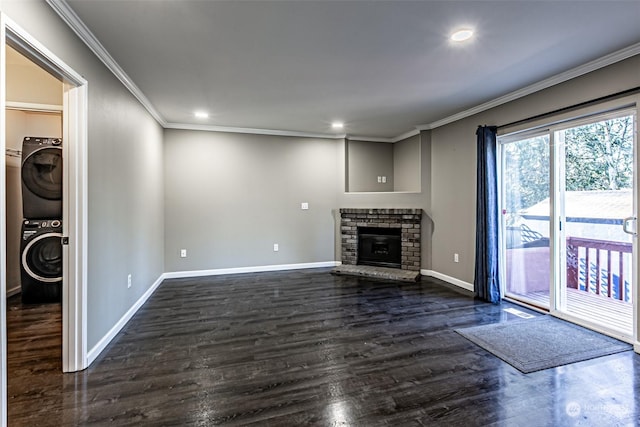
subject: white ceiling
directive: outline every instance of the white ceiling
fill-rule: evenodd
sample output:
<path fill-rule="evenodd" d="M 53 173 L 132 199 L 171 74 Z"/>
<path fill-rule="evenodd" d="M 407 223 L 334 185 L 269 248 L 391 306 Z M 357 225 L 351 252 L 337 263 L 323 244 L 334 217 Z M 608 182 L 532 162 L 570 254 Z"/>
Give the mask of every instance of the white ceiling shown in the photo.
<path fill-rule="evenodd" d="M 218 126 L 331 134 L 330 122 L 337 120 L 345 121 L 345 134 L 391 139 L 521 89 L 626 48 L 625 52 L 640 53 L 640 1 L 304 1 L 108 0 L 66 0 L 68 4 L 148 100 L 166 126 Z M 477 35 L 469 44 L 453 45 L 448 36 L 458 27 L 472 27 Z M 203 121 L 192 117 L 195 109 L 209 110 L 211 117 Z"/>

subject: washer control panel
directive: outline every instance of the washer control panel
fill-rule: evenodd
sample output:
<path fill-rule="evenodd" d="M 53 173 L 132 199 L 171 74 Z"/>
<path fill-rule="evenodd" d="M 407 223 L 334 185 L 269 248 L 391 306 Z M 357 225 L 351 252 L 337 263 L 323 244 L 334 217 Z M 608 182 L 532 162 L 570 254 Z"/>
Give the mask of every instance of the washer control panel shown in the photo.
<path fill-rule="evenodd" d="M 42 145 L 51 145 L 58 146 L 62 144 L 62 139 L 60 138 L 37 137 L 36 137 L 26 137 L 23 139 L 23 143 L 26 143 Z"/>
<path fill-rule="evenodd" d="M 22 239 L 27 240 L 34 235 L 42 231 L 42 229 L 45 229 L 56 232 L 60 232 L 62 225 L 61 220 L 55 219 L 51 220 L 23 220 L 23 228 Z"/>

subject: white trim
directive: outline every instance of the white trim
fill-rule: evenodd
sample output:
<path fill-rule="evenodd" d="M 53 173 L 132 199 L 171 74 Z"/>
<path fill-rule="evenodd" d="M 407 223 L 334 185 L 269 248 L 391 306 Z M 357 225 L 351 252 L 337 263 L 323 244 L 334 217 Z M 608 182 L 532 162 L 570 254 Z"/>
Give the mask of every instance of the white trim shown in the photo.
<path fill-rule="evenodd" d="M 555 317 L 586 328 L 631 344 L 633 343 L 633 339 L 629 335 L 622 331 L 612 328 L 608 328 L 594 322 L 591 322 L 581 317 L 575 316 L 565 312 L 555 311 L 550 311 L 548 314 Z"/>
<path fill-rule="evenodd" d="M 635 44 L 559 74 L 520 89 L 490 101 L 429 124 L 415 126 L 420 130 L 430 130 L 474 115 L 537 92 L 597 70 L 621 61 L 636 55 L 640 54 L 640 43 Z"/>
<path fill-rule="evenodd" d="M 10 101 L 6 101 L 5 108 L 12 110 L 29 111 L 51 113 L 58 113 L 63 111 L 63 105 L 43 104 L 22 102 Z"/>
<path fill-rule="evenodd" d="M 346 191 L 342 194 L 347 195 L 369 195 L 373 194 L 377 195 L 394 194 L 421 194 L 421 191 L 372 191 L 368 192 L 364 191 L 358 192 L 350 192 Z"/>
<path fill-rule="evenodd" d="M 204 270 L 183 271 L 169 272 L 163 275 L 168 279 L 197 277 L 233 274 L 250 273 L 263 272 L 318 268 L 329 267 L 335 267 L 341 264 L 336 261 L 328 261 L 326 262 L 303 263 L 293 264 L 271 265 L 244 267 L 216 269 Z"/>
<path fill-rule="evenodd" d="M 432 277 L 442 280 L 451 284 L 459 287 L 468 291 L 474 292 L 474 288 L 473 284 L 469 283 L 453 277 L 431 270 L 421 269 L 421 274 L 425 276 Z"/>
<path fill-rule="evenodd" d="M 206 126 L 177 123 L 168 123 L 160 114 L 133 81 L 125 72 L 68 4 L 63 0 L 45 0 L 49 5 L 106 66 L 141 103 L 147 110 L 164 128 L 190 130 L 202 130 L 218 132 L 251 133 L 267 135 L 333 138 L 344 138 L 346 135 L 320 134 L 279 130 L 230 127 L 222 126 Z M 417 125 L 414 129 L 392 138 L 357 136 L 350 136 L 349 139 L 363 141 L 394 143 L 415 135 L 424 130 L 430 130 L 471 116 L 553 86 L 624 60 L 640 53 L 640 42 L 592 61 L 500 97 L 472 108 L 444 118 L 428 124 Z"/>
<path fill-rule="evenodd" d="M 391 143 L 395 142 L 393 138 L 377 137 L 373 137 L 358 135 L 348 135 L 345 137 L 349 140 L 353 141 L 374 142 L 387 143 Z"/>
<path fill-rule="evenodd" d="M 240 133 L 250 133 L 270 135 L 336 138 L 346 138 L 351 140 L 371 142 L 394 143 L 419 134 L 422 130 L 431 130 L 488 110 L 570 80 L 629 58 L 640 53 L 640 43 L 635 44 L 554 76 L 515 91 L 472 108 L 430 123 L 418 125 L 414 129 L 394 137 L 372 137 L 361 135 L 349 135 L 313 134 L 302 132 L 293 132 L 278 130 L 243 128 L 239 128 L 219 126 L 205 126 L 186 124 L 170 123 L 163 126 L 166 128 L 193 130 L 203 130 Z M 62 0 L 46 0 L 49 2 Z"/>
<path fill-rule="evenodd" d="M 86 80 L 79 74 L 53 53 L 40 42 L 29 34 L 19 25 L 5 15 L 5 26 L 8 30 L 6 34 L 6 40 L 7 44 L 9 41 L 27 52 L 30 60 L 36 62 L 47 70 L 52 71 L 57 75 L 79 86 L 80 85 L 86 84 Z"/>
<path fill-rule="evenodd" d="M 153 284 L 103 337 L 87 352 L 87 366 L 91 364 L 117 335 L 127 323 L 146 302 L 162 283 L 166 279 L 184 278 L 230 274 L 292 270 L 301 269 L 332 267 L 340 265 L 340 262 L 332 261 L 322 262 L 291 264 L 233 268 L 205 270 L 185 271 L 163 273 Z"/>
<path fill-rule="evenodd" d="M 45 0 L 48 4 L 76 34 L 89 48 L 138 100 L 144 107 L 162 126 L 166 126 L 166 121 L 155 108 L 143 93 L 109 53 L 95 36 L 82 21 L 68 4 L 63 0 Z"/>
<path fill-rule="evenodd" d="M 226 126 L 206 125 L 175 123 L 166 123 L 162 126 L 166 129 L 191 130 L 217 132 L 238 133 L 248 134 L 267 135 L 279 136 L 296 137 L 335 139 L 341 139 L 345 138 L 345 134 L 335 134 L 313 133 L 294 131 L 251 128 L 230 127 Z"/>
<path fill-rule="evenodd" d="M 166 278 L 166 274 L 162 273 L 159 277 L 153 284 L 129 309 L 120 319 L 98 342 L 98 343 L 89 350 L 87 354 L 87 361 L 89 366 L 93 362 L 129 321 L 144 304 Z"/>
<path fill-rule="evenodd" d="M 21 288 L 22 287 L 18 286 L 11 289 L 7 289 L 6 294 L 6 298 L 12 297 L 13 296 L 21 292 Z"/>
<path fill-rule="evenodd" d="M 64 372 L 80 371 L 86 367 L 87 316 L 86 311 L 87 279 L 87 217 L 88 213 L 87 194 L 88 94 L 86 80 L 21 27 L 3 14 L 3 19 L 4 42 L 18 48 L 31 60 L 63 80 L 64 93 L 63 108 L 63 150 L 67 155 L 65 171 L 63 175 L 63 213 L 63 233 L 70 237 L 69 242 L 63 249 L 63 257 L 66 261 L 63 266 L 64 273 L 62 323 L 62 368 Z M 0 107 L 4 107 L 4 98 Z M 3 236 L 3 245 L 7 242 Z"/>
<path fill-rule="evenodd" d="M 639 354 L 640 354 L 640 341 L 636 341 L 633 345 L 634 351 Z"/>
<path fill-rule="evenodd" d="M 1 160 L 2 164 L 0 168 L 0 274 L 0 426 L 6 426 L 8 418 L 7 361 L 7 339 L 6 316 L 6 203 L 6 194 L 5 168 L 6 160 Z M 5 109 L 6 95 L 6 50 L 4 47 L 6 43 L 6 35 L 7 17 L 0 9 L 0 45 L 3 47 L 0 51 L 0 127 L 3 131 L 0 134 L 0 151 L 6 150 L 6 137 L 5 133 L 6 125 L 6 113 Z"/>
<path fill-rule="evenodd" d="M 390 138 L 384 137 L 375 137 L 359 135 L 346 135 L 347 139 L 357 141 L 371 142 L 392 143 L 396 143 L 403 140 L 420 134 L 420 130 L 417 128 L 406 132 L 395 137 Z"/>
<path fill-rule="evenodd" d="M 420 134 L 420 130 L 417 128 L 414 129 L 406 132 L 400 135 L 393 138 L 392 137 L 392 142 L 394 143 L 399 142 L 403 140 Z"/>
<path fill-rule="evenodd" d="M 77 86 L 65 82 L 64 89 L 63 134 L 68 140 L 62 144 L 66 151 L 67 172 L 63 175 L 67 202 L 63 206 L 63 233 L 69 237 L 69 244 L 65 246 L 66 256 L 66 285 L 63 283 L 63 372 L 72 372 L 87 368 L 87 332 L 88 234 L 88 159 L 87 155 L 88 149 L 88 83 Z"/>

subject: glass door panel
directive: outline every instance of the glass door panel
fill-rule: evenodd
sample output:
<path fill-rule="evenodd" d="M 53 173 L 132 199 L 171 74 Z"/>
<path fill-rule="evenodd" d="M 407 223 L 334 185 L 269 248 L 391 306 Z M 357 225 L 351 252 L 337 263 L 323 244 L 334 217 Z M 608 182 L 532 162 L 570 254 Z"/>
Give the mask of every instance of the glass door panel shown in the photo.
<path fill-rule="evenodd" d="M 545 308 L 549 308 L 549 299 L 551 264 L 550 251 L 550 163 L 549 136 L 545 134 L 502 143 L 502 193 L 501 208 L 502 212 L 503 258 L 505 265 L 505 296 L 521 300 Z"/>
<path fill-rule="evenodd" d="M 634 115 L 629 114 L 602 119 L 556 132 L 553 138 L 563 146 L 563 172 L 558 196 L 564 209 L 560 211 L 561 230 L 559 244 L 564 245 L 559 262 L 561 278 L 558 310 L 596 324 L 631 336 L 633 332 L 632 269 L 633 236 L 623 230 L 624 219 L 634 215 Z"/>

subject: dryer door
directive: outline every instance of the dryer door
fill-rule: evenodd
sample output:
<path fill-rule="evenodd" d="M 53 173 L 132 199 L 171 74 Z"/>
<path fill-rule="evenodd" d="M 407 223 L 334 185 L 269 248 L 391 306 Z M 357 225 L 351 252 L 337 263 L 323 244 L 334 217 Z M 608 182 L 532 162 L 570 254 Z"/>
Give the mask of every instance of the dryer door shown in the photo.
<path fill-rule="evenodd" d="M 22 255 L 22 264 L 25 271 L 28 275 L 37 280 L 46 283 L 59 283 L 62 279 L 62 256 L 61 233 L 45 233 L 36 237 L 25 246 Z"/>
<path fill-rule="evenodd" d="M 22 167 L 22 179 L 24 184 L 31 192 L 44 199 L 51 200 L 60 200 L 62 196 L 62 149 L 59 147 L 46 147 L 35 151 L 28 156 L 23 162 Z"/>

